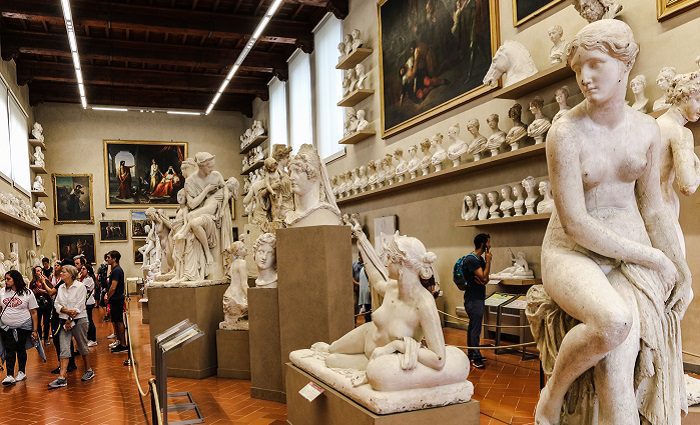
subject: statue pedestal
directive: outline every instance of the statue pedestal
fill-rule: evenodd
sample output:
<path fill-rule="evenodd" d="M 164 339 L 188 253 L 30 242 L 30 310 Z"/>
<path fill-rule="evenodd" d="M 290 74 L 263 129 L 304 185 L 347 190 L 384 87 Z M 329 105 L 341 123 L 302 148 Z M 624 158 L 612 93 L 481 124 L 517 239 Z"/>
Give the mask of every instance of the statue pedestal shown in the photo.
<path fill-rule="evenodd" d="M 280 318 L 278 310 L 278 288 L 248 288 L 249 332 L 251 352 L 250 361 L 251 391 L 251 398 L 270 400 L 284 403 L 286 399 L 282 377 L 282 370 L 283 364 L 280 357 Z"/>
<path fill-rule="evenodd" d="M 142 320 L 142 324 L 149 324 L 149 315 L 148 300 L 147 298 L 143 298 L 139 300 L 139 304 L 141 308 Z"/>
<path fill-rule="evenodd" d="M 189 344 L 168 354 L 168 376 L 201 379 L 215 375 L 217 371 L 217 360 L 216 333 L 219 324 L 223 319 L 222 298 L 229 283 L 222 282 L 217 284 L 210 283 L 208 286 L 172 287 L 154 285 L 149 288 L 149 323 L 151 346 L 155 346 L 154 340 L 155 336 L 186 318 L 197 325 L 204 332 L 204 336 Z M 154 362 L 154 352 L 152 352 L 152 362 Z"/>
<path fill-rule="evenodd" d="M 366 425 L 424 425 L 429 424 L 452 425 L 479 424 L 479 402 L 474 400 L 463 403 L 434 408 L 382 415 L 378 415 L 371 412 L 311 375 L 306 373 L 289 362 L 286 366 L 286 382 L 288 418 L 288 424 L 295 425 L 341 424 Z M 324 392 L 311 402 L 301 396 L 298 391 L 311 382 L 323 388 Z"/>
<path fill-rule="evenodd" d="M 682 425 L 689 425 L 696 424 L 700 423 L 700 406 L 690 406 L 688 410 L 688 415 L 681 420 Z"/>
<path fill-rule="evenodd" d="M 250 380 L 251 377 L 250 366 L 249 330 L 228 330 L 216 329 L 216 336 L 217 362 L 218 363 L 217 374 L 218 377 Z"/>
<path fill-rule="evenodd" d="M 313 344 L 320 341 L 330 343 L 340 338 L 354 328 L 354 315 L 352 273 L 351 231 L 349 226 L 314 226 L 308 227 L 279 229 L 276 234 L 277 238 L 277 258 L 280 328 L 280 344 L 282 364 L 289 362 L 289 353 L 298 349 L 308 348 Z"/>

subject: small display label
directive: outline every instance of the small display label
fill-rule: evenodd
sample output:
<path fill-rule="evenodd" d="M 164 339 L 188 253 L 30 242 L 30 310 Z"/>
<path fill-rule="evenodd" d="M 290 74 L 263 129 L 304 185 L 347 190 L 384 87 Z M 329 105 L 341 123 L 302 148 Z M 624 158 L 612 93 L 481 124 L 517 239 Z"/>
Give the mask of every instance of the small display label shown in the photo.
<path fill-rule="evenodd" d="M 311 402 L 324 392 L 324 389 L 318 385 L 312 382 L 310 382 L 302 388 L 299 392 L 304 398 Z"/>

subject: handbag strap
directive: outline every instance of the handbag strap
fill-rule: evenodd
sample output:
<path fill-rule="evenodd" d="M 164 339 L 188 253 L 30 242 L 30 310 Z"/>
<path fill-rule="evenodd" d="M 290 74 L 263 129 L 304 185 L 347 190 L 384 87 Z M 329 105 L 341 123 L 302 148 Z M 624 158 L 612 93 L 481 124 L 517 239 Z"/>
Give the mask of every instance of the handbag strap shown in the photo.
<path fill-rule="evenodd" d="M 1 320 L 8 306 L 6 305 L 4 306 L 3 307 L 2 312 L 0 312 L 0 320 Z M 16 291 L 12 291 L 15 292 L 13 296 L 11 297 L 9 303 L 8 301 L 8 305 L 18 294 Z M 2 301 L 0 298 L 0 303 L 2 303 Z"/>

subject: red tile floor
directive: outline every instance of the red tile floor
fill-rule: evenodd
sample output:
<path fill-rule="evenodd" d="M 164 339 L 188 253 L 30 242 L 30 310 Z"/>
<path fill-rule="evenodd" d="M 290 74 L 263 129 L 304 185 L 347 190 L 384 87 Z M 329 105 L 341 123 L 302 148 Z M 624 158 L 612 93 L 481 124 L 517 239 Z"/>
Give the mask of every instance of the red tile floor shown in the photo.
<path fill-rule="evenodd" d="M 57 366 L 53 345 L 47 348 L 48 363 L 42 364 L 35 351 L 30 352 L 27 370 L 27 380 L 10 387 L 0 387 L 0 424 L 145 424 L 150 422 L 150 396 L 141 401 L 136 387 L 132 368 L 121 365 L 126 355 L 115 355 L 108 352 L 106 336 L 112 331 L 108 323 L 98 322 L 98 346 L 91 349 L 91 361 L 96 373 L 95 380 L 85 383 L 80 381 L 82 366 L 79 359 L 79 370 L 68 374 L 69 384 L 67 388 L 48 391 L 46 384 L 56 377 L 49 372 Z M 483 351 L 489 360 L 485 369 L 471 371 L 469 378 L 475 385 L 475 398 L 481 402 L 481 425 L 512 424 L 529 424 L 533 422 L 532 414 L 538 395 L 539 372 L 537 360 L 521 360 L 519 355 L 494 355 L 492 351 Z M 169 378 L 168 387 L 169 392 L 189 391 L 200 408 L 207 424 L 260 425 L 281 425 L 286 423 L 286 405 L 249 398 L 250 382 L 212 377 L 204 380 Z M 134 354 L 141 384 L 145 390 L 150 374 L 150 347 L 148 326 L 140 323 L 141 316 L 136 302 L 130 304 Z M 447 343 L 464 346 L 465 332 L 453 329 L 445 329 Z M 170 420 L 191 418 L 186 414 L 179 416 L 171 414 Z M 102 313 L 96 309 L 95 318 Z"/>

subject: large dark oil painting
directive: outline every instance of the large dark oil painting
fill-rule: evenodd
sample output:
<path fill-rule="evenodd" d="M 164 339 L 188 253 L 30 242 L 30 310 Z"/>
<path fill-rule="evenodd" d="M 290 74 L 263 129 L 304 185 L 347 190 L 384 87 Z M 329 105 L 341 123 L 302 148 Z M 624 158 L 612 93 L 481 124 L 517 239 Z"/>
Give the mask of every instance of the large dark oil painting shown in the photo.
<path fill-rule="evenodd" d="M 107 207 L 112 208 L 128 208 L 153 205 L 164 206 L 177 206 L 176 193 L 184 184 L 184 179 L 181 173 L 181 163 L 187 156 L 187 143 L 181 142 L 125 141 L 104 141 L 104 154 Z"/>
<path fill-rule="evenodd" d="M 513 4 L 513 23 L 516 27 L 524 23 L 552 7 L 562 2 L 564 0 L 512 0 Z"/>
<path fill-rule="evenodd" d="M 379 2 L 380 42 L 380 67 L 382 86 L 382 106 L 383 136 L 390 136 L 490 90 L 482 81 L 490 65 L 492 57 L 498 47 L 499 41 L 497 0 L 385 0 Z"/>

